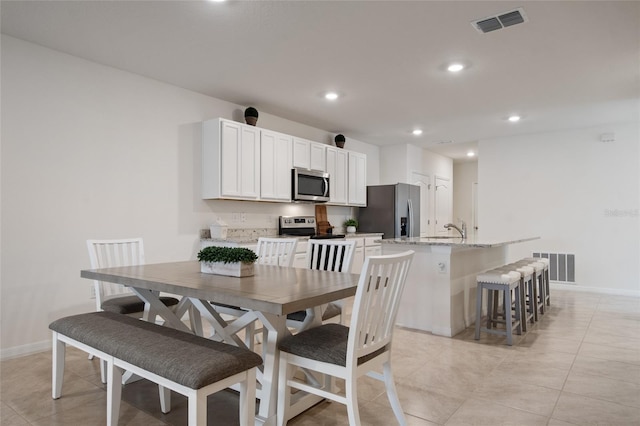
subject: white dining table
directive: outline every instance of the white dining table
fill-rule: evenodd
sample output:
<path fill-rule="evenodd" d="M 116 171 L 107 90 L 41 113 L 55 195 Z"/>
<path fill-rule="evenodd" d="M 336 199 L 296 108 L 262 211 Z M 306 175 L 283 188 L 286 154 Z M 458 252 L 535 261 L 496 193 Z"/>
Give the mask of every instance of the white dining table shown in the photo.
<path fill-rule="evenodd" d="M 201 273 L 199 261 L 185 261 L 122 267 L 105 268 L 81 271 L 81 277 L 125 285 L 147 303 L 153 314 L 162 318 L 165 325 L 188 332 L 201 333 L 201 329 L 192 330 L 180 319 L 188 307 L 194 306 L 203 318 L 215 329 L 215 338 L 240 347 L 249 347 L 237 334 L 259 319 L 266 331 L 262 354 L 264 359 L 263 369 L 258 374 L 258 385 L 257 396 L 260 402 L 255 425 L 275 425 L 278 389 L 277 384 L 279 359 L 278 342 L 290 333 L 286 325 L 286 314 L 311 308 L 318 309 L 321 305 L 355 295 L 359 276 L 355 274 L 265 265 L 255 265 L 255 275 L 241 278 Z M 242 307 L 247 313 L 228 324 L 211 305 L 212 301 L 216 303 Z M 182 296 L 182 300 L 177 310 L 168 309 L 159 299 L 160 292 Z M 310 398 L 307 407 L 317 403 L 318 399 Z M 316 313 L 316 326 L 321 315 Z"/>

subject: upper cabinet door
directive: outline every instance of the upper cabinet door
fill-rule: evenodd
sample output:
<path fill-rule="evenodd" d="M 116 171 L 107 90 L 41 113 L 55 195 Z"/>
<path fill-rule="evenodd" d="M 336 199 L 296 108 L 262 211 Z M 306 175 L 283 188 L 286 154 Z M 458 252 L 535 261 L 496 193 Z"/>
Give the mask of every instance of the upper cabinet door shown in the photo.
<path fill-rule="evenodd" d="M 291 180 L 292 158 L 292 137 L 287 135 L 262 129 L 261 134 L 261 161 L 260 198 L 266 200 L 287 201 L 291 201 Z"/>
<path fill-rule="evenodd" d="M 348 170 L 347 152 L 341 149 L 329 146 L 326 146 L 326 170 L 330 176 L 330 204 L 347 204 L 348 182 L 347 170 Z"/>
<path fill-rule="evenodd" d="M 325 149 L 327 145 L 295 137 L 293 137 L 293 167 L 302 168 L 309 170 L 326 171 L 326 162 Z"/>
<path fill-rule="evenodd" d="M 308 169 L 312 168 L 311 167 L 310 158 L 311 160 L 311 141 L 295 137 L 293 137 L 293 167 Z"/>
<path fill-rule="evenodd" d="M 353 152 L 348 152 L 348 172 L 349 176 L 348 183 L 348 201 L 349 205 L 360 206 L 366 206 L 366 155 L 364 154 Z"/>
<path fill-rule="evenodd" d="M 260 129 L 224 119 L 216 119 L 203 122 L 203 129 L 202 161 L 203 165 L 202 176 L 202 191 L 204 199 L 211 199 L 228 198 L 254 200 L 259 198 L 260 168 Z"/>
<path fill-rule="evenodd" d="M 326 150 L 325 152 L 326 145 L 314 142 L 311 142 L 310 149 L 310 169 L 320 171 L 326 171 Z"/>

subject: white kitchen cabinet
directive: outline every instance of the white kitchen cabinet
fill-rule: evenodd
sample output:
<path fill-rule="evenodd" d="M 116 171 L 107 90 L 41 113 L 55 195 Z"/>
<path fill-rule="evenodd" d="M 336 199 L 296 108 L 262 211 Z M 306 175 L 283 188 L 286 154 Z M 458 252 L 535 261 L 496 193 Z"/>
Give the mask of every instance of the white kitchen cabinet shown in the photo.
<path fill-rule="evenodd" d="M 326 149 L 326 170 L 330 177 L 330 204 L 347 204 L 348 200 L 347 196 L 348 192 L 348 152 L 335 147 L 327 146 Z"/>
<path fill-rule="evenodd" d="M 382 234 L 376 234 L 373 236 L 351 236 L 347 235 L 347 240 L 356 239 L 356 247 L 354 253 L 352 268 L 352 273 L 360 274 L 366 257 L 381 255 L 381 243 L 373 242 L 382 238 Z"/>
<path fill-rule="evenodd" d="M 366 206 L 366 155 L 359 153 L 350 151 L 348 154 L 348 204 L 355 206 Z"/>
<path fill-rule="evenodd" d="M 326 160 L 325 149 L 326 145 L 300 138 L 293 137 L 293 167 L 303 168 L 309 170 L 326 171 Z"/>
<path fill-rule="evenodd" d="M 292 158 L 292 137 L 288 135 L 267 130 L 261 130 L 261 147 L 260 199 L 272 201 L 291 201 L 291 180 Z"/>
<path fill-rule="evenodd" d="M 260 129 L 228 120 L 220 118 L 203 122 L 202 167 L 202 195 L 204 199 L 215 199 L 222 198 L 252 200 L 258 199 L 260 195 Z"/>

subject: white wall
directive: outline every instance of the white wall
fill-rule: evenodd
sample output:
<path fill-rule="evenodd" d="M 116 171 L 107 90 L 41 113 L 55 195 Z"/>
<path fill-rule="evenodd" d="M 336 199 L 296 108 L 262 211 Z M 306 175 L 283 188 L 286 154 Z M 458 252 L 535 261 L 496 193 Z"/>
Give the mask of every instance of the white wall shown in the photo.
<path fill-rule="evenodd" d="M 241 120 L 243 107 L 74 57 L 3 35 L 1 41 L 2 128 L 1 175 L 1 322 L 0 355 L 4 357 L 45 349 L 50 343 L 48 324 L 58 317 L 93 310 L 93 301 L 89 299 L 90 282 L 80 278 L 79 271 L 90 266 L 85 241 L 92 238 L 144 237 L 147 262 L 194 259 L 199 246 L 199 230 L 207 227 L 214 217 L 240 211 L 248 213 L 245 226 L 272 223 L 278 215 L 313 212 L 312 206 L 295 206 L 270 203 L 203 201 L 200 194 L 201 163 L 200 159 L 201 121 L 219 116 Z M 326 143 L 334 134 L 260 112 L 259 126 Z M 349 149 L 366 153 L 369 157 L 368 176 L 378 179 L 377 148 L 348 138 Z M 351 216 L 351 208 L 329 206 L 329 218 Z"/>
<path fill-rule="evenodd" d="M 513 259 L 529 255 L 534 251 L 566 253 L 576 253 L 576 285 L 627 294 L 640 295 L 640 218 L 639 214 L 640 182 L 640 126 L 636 123 L 501 139 L 480 141 L 478 170 L 479 188 L 479 219 L 481 236 L 541 236 L 540 240 L 511 246 L 510 255 Z M 616 142 L 604 143 L 599 141 L 599 134 L 615 132 Z"/>

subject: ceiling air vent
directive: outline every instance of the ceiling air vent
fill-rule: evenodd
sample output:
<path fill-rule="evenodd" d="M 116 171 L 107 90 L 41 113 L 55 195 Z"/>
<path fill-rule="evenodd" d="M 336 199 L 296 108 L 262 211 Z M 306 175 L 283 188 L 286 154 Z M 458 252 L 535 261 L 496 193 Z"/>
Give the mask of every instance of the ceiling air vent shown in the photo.
<path fill-rule="evenodd" d="M 491 16 L 472 22 L 471 25 L 478 31 L 482 33 L 486 33 L 522 23 L 527 21 L 527 18 L 522 8 L 518 8 L 518 9 L 501 14 L 497 16 Z"/>

